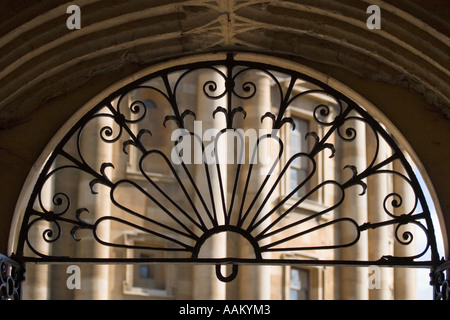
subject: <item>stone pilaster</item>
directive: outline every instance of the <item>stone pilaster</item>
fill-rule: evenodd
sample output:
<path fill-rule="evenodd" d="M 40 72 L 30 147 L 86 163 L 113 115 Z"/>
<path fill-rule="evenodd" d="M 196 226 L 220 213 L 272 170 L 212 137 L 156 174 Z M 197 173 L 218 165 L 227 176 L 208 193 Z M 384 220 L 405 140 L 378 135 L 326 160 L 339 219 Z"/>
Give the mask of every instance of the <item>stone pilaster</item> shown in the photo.
<path fill-rule="evenodd" d="M 224 106 L 225 100 L 224 98 L 217 100 L 208 98 L 203 91 L 204 85 L 210 82 L 212 86 L 217 85 L 216 90 L 208 93 L 213 96 L 217 95 L 224 90 L 224 79 L 218 73 L 211 70 L 204 71 L 199 71 L 198 82 L 196 120 L 201 122 L 202 127 L 201 138 L 207 138 L 209 141 L 204 141 L 205 145 L 213 143 L 217 135 L 210 137 L 203 136 L 205 130 L 212 129 L 220 130 L 226 127 L 225 116 L 221 113 L 217 113 L 214 119 L 212 116 L 214 110 L 219 106 Z M 193 269 L 193 299 L 226 299 L 226 284 L 218 280 L 215 271 L 215 266 L 205 265 L 195 265 Z M 201 164 L 195 164 L 196 183 L 207 204 L 212 216 L 215 209 L 219 224 L 223 224 L 223 210 L 220 184 L 216 164 L 209 164 L 208 168 L 210 176 L 213 199 L 210 198 L 206 176 L 203 160 Z M 209 239 L 201 249 L 199 257 L 222 258 L 226 256 L 226 233 L 221 233 L 215 235 Z M 223 190 L 226 193 L 227 179 L 226 165 L 221 165 L 220 167 Z M 223 147 L 226 142 L 223 135 L 218 142 L 220 142 L 219 148 Z M 206 222 L 209 219 L 203 209 L 199 210 Z M 203 208 L 198 198 L 197 208 Z M 211 223 L 207 223 L 207 227 L 211 227 Z"/>
<path fill-rule="evenodd" d="M 350 120 L 345 124 L 356 130 L 356 136 L 354 140 L 349 142 L 343 142 L 341 145 L 341 166 L 354 165 L 359 173 L 366 168 L 366 140 L 365 125 L 362 121 Z M 368 272 L 366 267 L 345 267 L 341 269 L 341 299 L 360 299 L 364 300 L 368 298 Z M 348 217 L 356 221 L 359 225 L 367 221 L 367 196 L 360 196 L 361 188 L 358 184 L 346 189 L 345 199 L 340 208 L 341 217 Z M 341 259 L 346 260 L 367 260 L 368 256 L 367 250 L 368 244 L 367 232 L 362 232 L 360 238 L 356 244 L 347 248 L 342 249 L 341 254 Z M 355 226 L 349 223 L 342 223 L 341 230 L 341 243 L 349 243 L 355 239 Z"/>

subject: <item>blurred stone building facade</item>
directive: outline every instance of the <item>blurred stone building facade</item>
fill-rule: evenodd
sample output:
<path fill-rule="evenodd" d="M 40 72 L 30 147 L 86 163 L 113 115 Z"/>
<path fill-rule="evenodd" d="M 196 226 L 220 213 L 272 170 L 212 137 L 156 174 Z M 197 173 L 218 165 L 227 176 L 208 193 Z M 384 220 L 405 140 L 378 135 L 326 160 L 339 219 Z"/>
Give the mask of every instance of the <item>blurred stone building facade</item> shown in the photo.
<path fill-rule="evenodd" d="M 367 192 L 361 196 L 361 188 L 356 186 L 347 190 L 345 200 L 335 209 L 329 210 L 340 197 L 332 186 L 319 187 L 321 183 L 328 180 L 345 181 L 351 177 L 351 170 L 342 168 L 349 163 L 363 171 L 378 149 L 378 160 L 389 157 L 390 148 L 381 141 L 378 146 L 371 129 L 362 121 L 349 122 L 348 127 L 356 130 L 357 136 L 350 142 L 333 135 L 329 138 L 336 148 L 334 157 L 329 149 L 317 154 L 314 165 L 307 157 L 300 156 L 293 161 L 266 202 L 264 197 L 286 163 L 296 154 L 309 152 L 314 147 L 313 131 L 321 138 L 327 130 L 313 117 L 318 105 L 330 106 L 328 119 L 332 119 L 336 101 L 322 93 L 308 94 L 292 103 L 285 114 L 293 120 L 276 133 L 284 144 L 284 150 L 263 192 L 256 196 L 279 151 L 278 146 L 266 145 L 268 161 L 262 157 L 253 165 L 251 180 L 246 188 L 246 179 L 240 179 L 236 188 L 235 180 L 238 163 L 236 137 L 225 134 L 207 137 L 203 134 L 209 129 L 220 130 L 227 127 L 226 118 L 221 112 L 213 113 L 218 107 L 225 105 L 227 97 L 211 100 L 207 91 L 212 95 L 224 88 L 223 79 L 218 72 L 200 69 L 186 77 L 179 85 L 177 99 L 180 112 L 190 110 L 185 119 L 185 127 L 192 133 L 200 124 L 205 145 L 217 142 L 216 148 L 223 148 L 216 159 L 225 161 L 218 166 L 208 165 L 210 176 L 205 176 L 205 162 L 195 163 L 195 153 L 190 155 L 192 162 L 187 164 L 200 194 L 204 195 L 204 204 L 180 166 L 173 163 L 175 122 L 165 119 L 171 104 L 155 88 L 163 90 L 164 84 L 158 77 L 124 95 L 122 101 L 113 100 L 112 105 L 123 103 L 134 134 L 145 128 L 140 141 L 150 149 L 159 150 L 173 164 L 174 173 L 158 152 L 142 156 L 138 147 L 126 143 L 123 137 L 116 143 L 107 143 L 101 139 L 102 129 L 111 126 L 114 137 L 114 123 L 107 118 L 98 117 L 85 126 L 79 140 L 85 160 L 98 168 L 104 163 L 112 163 L 113 167 L 104 169 L 113 179 L 126 181 L 115 189 L 113 195 L 101 184 L 88 187 L 92 179 L 81 173 L 68 171 L 49 180 L 46 184 L 47 199 L 41 200 L 51 206 L 54 193 L 65 192 L 79 206 L 87 209 L 79 215 L 87 222 L 105 216 L 125 218 L 127 222 L 105 219 L 97 235 L 105 243 L 130 247 L 101 246 L 88 232 L 77 230 L 75 237 L 82 241 L 66 240 L 48 249 L 46 243 L 40 244 L 42 251 L 51 250 L 52 254 L 80 254 L 102 258 L 163 258 L 185 257 L 186 253 L 165 249 L 180 247 L 171 238 L 183 244 L 193 244 L 184 228 L 201 235 L 200 218 L 194 218 L 194 206 L 208 230 L 214 227 L 214 222 L 208 220 L 208 213 L 217 212 L 217 225 L 224 224 L 222 195 L 228 207 L 234 191 L 236 212 L 244 199 L 243 209 L 249 208 L 251 198 L 255 200 L 243 228 L 260 209 L 259 219 L 269 211 L 272 215 L 254 227 L 251 235 L 270 234 L 261 241 L 261 245 L 283 240 L 277 247 L 324 247 L 351 242 L 354 236 L 351 225 L 331 222 L 340 217 L 350 217 L 359 223 L 383 220 L 383 199 L 395 189 L 405 195 L 403 201 L 408 202 L 408 190 L 400 180 L 388 175 L 376 175 L 367 179 Z M 274 259 L 305 259 L 313 262 L 309 265 L 240 265 L 237 278 L 227 284 L 217 279 L 214 266 L 171 263 L 97 264 L 79 264 L 81 289 L 67 288 L 67 265 L 28 265 L 24 299 L 414 299 L 415 291 L 414 270 L 385 268 L 314 266 L 313 261 L 330 260 L 376 260 L 385 255 L 409 256 L 414 247 L 401 245 L 394 238 L 394 226 L 367 231 L 355 245 L 347 248 L 264 252 L 263 257 Z M 254 129 L 271 132 L 271 119 L 262 117 L 269 112 L 276 114 L 280 97 L 273 79 L 262 71 L 244 72 L 237 87 L 244 88 L 247 83 L 255 84 L 256 92 L 250 99 L 234 98 L 234 105 L 243 107 L 247 115 L 237 113 L 232 126 L 247 133 Z M 241 234 L 228 231 L 215 233 L 200 249 L 199 256 L 215 258 L 254 257 L 251 246 Z M 241 177 L 247 177 L 255 140 L 245 135 L 245 147 Z M 293 233 L 315 230 L 285 242 L 282 232 L 271 232 L 302 220 L 302 224 L 286 229 Z M 296 81 L 292 95 L 316 88 L 312 83 Z M 68 153 L 76 151 L 76 139 L 66 144 Z M 49 225 L 43 225 L 35 235 L 37 240 Z M 180 180 L 186 188 L 192 204 L 180 188 Z M 232 266 L 222 266 L 222 274 L 229 274 Z M 232 225 L 238 225 L 237 215 L 230 217 Z M 214 83 L 218 87 L 208 89 L 207 83 Z M 284 91 L 289 83 L 280 81 Z M 100 109 L 97 114 L 108 114 L 106 110 Z M 57 166 L 65 166 L 62 158 Z M 301 188 L 291 193 L 301 183 Z M 167 213 L 174 213 L 176 220 Z M 227 158 L 232 151 L 233 159 Z"/>

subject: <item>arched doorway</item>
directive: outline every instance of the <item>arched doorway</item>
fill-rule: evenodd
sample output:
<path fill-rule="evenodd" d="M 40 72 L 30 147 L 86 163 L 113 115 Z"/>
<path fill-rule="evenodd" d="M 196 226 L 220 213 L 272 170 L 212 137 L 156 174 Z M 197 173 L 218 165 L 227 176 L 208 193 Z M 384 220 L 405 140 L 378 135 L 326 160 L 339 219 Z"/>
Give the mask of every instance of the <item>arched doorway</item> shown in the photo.
<path fill-rule="evenodd" d="M 198 279 L 219 278 L 206 290 L 192 295 L 226 297 L 227 283 L 236 279 L 241 269 L 250 283 L 256 283 L 249 274 L 260 280 L 256 286 L 242 284 L 240 292 L 248 290 L 255 294 L 270 285 L 270 270 L 254 266 L 266 265 L 289 266 L 292 279 L 305 277 L 304 271 L 322 273 L 306 268 L 345 266 L 356 267 L 339 275 L 342 281 L 354 283 L 353 291 L 341 290 L 343 295 L 368 294 L 361 267 L 436 267 L 441 264 L 430 210 L 409 155 L 397 142 L 398 138 L 376 109 L 351 99 L 346 89 L 323 83 L 323 76 L 285 61 L 251 55 L 231 53 L 197 57 L 188 62 L 176 61 L 160 67 L 102 98 L 96 106 L 88 106 L 76 121 L 66 128 L 55 142 L 29 194 L 23 211 L 16 212 L 16 236 L 11 243 L 12 257 L 19 262 L 66 263 L 159 263 L 196 265 L 191 272 Z M 416 247 L 417 232 L 425 235 L 426 242 Z M 136 286 L 133 270 L 126 273 L 131 274 L 130 291 Z M 148 270 L 148 275 L 174 272 Z M 92 279 L 102 273 L 94 270 Z M 215 269 L 198 265 L 215 265 Z M 153 281 L 152 286 L 165 286 Z"/>

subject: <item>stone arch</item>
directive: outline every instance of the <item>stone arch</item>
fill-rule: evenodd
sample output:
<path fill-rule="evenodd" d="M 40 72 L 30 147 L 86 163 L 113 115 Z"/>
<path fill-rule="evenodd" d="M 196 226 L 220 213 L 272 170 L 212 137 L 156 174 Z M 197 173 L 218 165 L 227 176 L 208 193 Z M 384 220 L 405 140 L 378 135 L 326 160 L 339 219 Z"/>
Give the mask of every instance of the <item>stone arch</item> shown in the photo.
<path fill-rule="evenodd" d="M 119 97 L 116 97 L 117 91 L 106 95 L 108 97 L 104 99 L 105 94 L 101 94 L 99 100 L 102 100 L 92 110 L 92 105 L 87 105 L 86 108 L 80 110 L 79 116 L 67 124 L 60 134 L 56 135 L 53 144 L 48 145 L 49 154 L 44 154 L 40 157 L 45 160 L 40 167 L 36 166 L 38 169 L 38 177 L 33 177 L 33 173 L 30 175 L 29 187 L 33 187 L 33 190 L 24 188 L 23 198 L 27 203 L 25 206 L 19 205 L 16 212 L 16 224 L 12 226 L 12 234 L 10 252 L 14 258 L 20 261 L 38 261 L 57 262 L 57 261 L 83 262 L 83 261 L 101 261 L 105 259 L 107 262 L 110 258 L 102 258 L 102 255 L 95 252 L 85 257 L 75 256 L 72 257 L 70 253 L 68 256 L 61 256 L 50 250 L 48 254 L 45 248 L 43 252 L 33 244 L 31 231 L 35 222 L 43 219 L 47 220 L 44 215 L 51 215 L 47 218 L 50 223 L 55 223 L 57 229 L 52 228 L 46 229 L 42 235 L 44 242 L 50 243 L 60 238 L 62 232 L 60 228 L 59 220 L 64 223 L 74 223 L 70 233 L 75 241 L 80 240 L 76 234 L 79 229 L 92 229 L 94 237 L 99 243 L 112 247 L 135 248 L 126 244 L 109 243 L 109 241 L 102 239 L 98 232 L 98 223 L 103 222 L 103 219 L 112 219 L 111 221 L 119 221 L 128 225 L 131 225 L 141 230 L 168 239 L 173 239 L 159 232 L 155 232 L 143 226 L 139 226 L 122 218 L 115 218 L 101 217 L 91 223 L 85 221 L 82 217 L 83 212 L 89 213 L 91 210 L 83 207 L 83 198 L 79 204 L 73 209 L 70 204 L 70 197 L 60 190 L 50 191 L 55 193 L 52 201 L 55 209 L 50 209 L 41 198 L 47 180 L 53 177 L 54 172 L 75 166 L 77 168 L 92 174 L 91 182 L 89 183 L 92 195 L 98 193 L 93 190 L 93 186 L 98 183 L 108 185 L 111 188 L 110 200 L 115 205 L 125 209 L 131 213 L 136 212 L 118 204 L 114 192 L 122 183 L 136 185 L 127 178 L 114 182 L 108 177 L 104 170 L 108 167 L 114 168 L 114 165 L 103 161 L 99 173 L 93 172 L 97 170 L 84 160 L 84 148 L 80 146 L 83 132 L 91 120 L 95 118 L 114 118 L 115 123 L 100 128 L 100 136 L 97 136 L 97 140 L 112 143 L 121 136 L 123 131 L 130 132 L 132 140 L 123 142 L 123 148 L 125 153 L 125 146 L 131 144 L 136 147 L 143 148 L 139 136 L 142 134 L 135 132 L 133 136 L 127 123 L 132 123 L 135 120 L 127 119 L 127 115 L 121 112 L 128 108 L 139 115 L 145 116 L 145 112 L 139 109 L 133 109 L 134 102 L 129 106 L 121 107 L 121 99 L 128 94 L 128 90 L 135 90 L 134 88 L 150 88 L 164 94 L 169 101 L 171 101 L 174 115 L 167 115 L 164 122 L 164 127 L 167 120 L 175 120 L 182 129 L 185 126 L 179 121 L 185 121 L 180 118 L 180 111 L 177 105 L 172 105 L 176 102 L 170 98 L 172 94 L 177 95 L 176 91 L 170 92 L 177 89 L 178 83 L 185 75 L 202 68 L 212 68 L 214 72 L 219 72 L 219 69 L 216 69 L 216 65 L 226 66 L 226 73 L 221 73 L 222 81 L 225 81 L 226 86 L 224 88 L 226 93 L 229 96 L 233 95 L 241 97 L 236 93 L 235 88 L 239 86 L 234 83 L 235 79 L 241 72 L 235 70 L 237 67 L 243 67 L 243 71 L 260 70 L 268 74 L 275 80 L 275 84 L 281 86 L 279 78 L 273 72 L 284 74 L 290 84 L 286 92 L 281 94 L 280 99 L 279 113 L 277 116 L 273 115 L 274 129 L 279 128 L 290 119 L 281 113 L 285 108 L 288 108 L 290 104 L 283 107 L 283 101 L 293 100 L 299 96 L 310 91 L 300 92 L 295 95 L 291 91 L 294 88 L 294 82 L 301 81 L 311 82 L 313 85 L 318 85 L 318 89 L 309 89 L 320 93 L 323 89 L 324 94 L 331 96 L 335 102 L 338 102 L 337 116 L 335 115 L 334 120 L 328 120 L 324 122 L 318 119 L 322 116 L 327 116 L 330 111 L 328 106 L 320 104 L 314 107 L 313 115 L 317 123 L 332 127 L 323 138 L 319 138 L 315 132 L 317 145 L 313 147 L 314 155 L 327 148 L 331 149 L 333 157 L 335 148 L 333 143 L 329 143 L 327 137 L 335 131 L 342 139 L 352 141 L 357 133 L 352 127 L 347 128 L 346 134 L 348 137 L 345 138 L 342 136 L 341 129 L 351 119 L 362 119 L 374 131 L 377 140 L 376 155 L 381 149 L 379 139 L 387 142 L 392 149 L 392 157 L 378 159 L 374 158 L 370 166 L 366 169 L 363 166 L 358 173 L 357 168 L 353 166 L 354 177 L 345 182 L 338 183 L 330 180 L 323 181 L 321 184 L 336 184 L 344 192 L 345 189 L 358 183 L 363 187 L 363 192 L 360 195 L 364 195 L 367 185 L 362 180 L 365 177 L 364 174 L 368 170 L 366 176 L 370 176 L 378 173 L 395 173 L 387 168 L 382 170 L 388 164 L 399 158 L 408 178 L 410 180 L 418 201 L 420 202 L 420 208 L 424 209 L 423 218 L 419 214 L 417 219 L 425 218 L 423 227 L 421 223 L 413 217 L 412 211 L 401 216 L 395 216 L 389 209 L 386 209 L 386 204 L 384 204 L 384 209 L 389 216 L 392 216 L 393 219 L 374 223 L 366 222 L 361 224 L 351 216 L 350 217 L 345 216 L 345 210 L 340 218 L 331 218 L 331 221 L 321 224 L 309 230 L 285 236 L 277 242 L 267 244 L 264 247 L 257 242 L 259 235 L 251 235 L 250 230 L 255 230 L 256 225 L 261 221 L 256 220 L 258 223 L 255 224 L 256 215 L 246 230 L 243 226 L 247 222 L 233 222 L 237 225 L 230 222 L 232 211 L 229 212 L 227 221 L 227 213 L 225 213 L 225 220 L 211 220 L 213 227 L 212 229 L 197 214 L 198 222 L 203 225 L 206 231 L 197 223 L 197 225 L 206 234 L 208 234 L 208 238 L 216 233 L 214 226 L 218 224 L 220 231 L 233 231 L 243 235 L 252 242 L 256 257 L 249 260 L 244 257 L 244 261 L 248 263 L 283 263 L 278 260 L 265 259 L 261 255 L 264 250 L 277 245 L 278 242 L 286 242 L 291 238 L 294 239 L 302 235 L 336 224 L 349 223 L 357 233 L 357 237 L 353 240 L 344 241 L 344 243 L 324 245 L 324 246 L 307 246 L 305 248 L 297 247 L 291 250 L 311 250 L 312 249 L 321 249 L 343 248 L 343 247 L 352 246 L 359 241 L 361 234 L 368 229 L 381 227 L 380 226 L 399 224 L 395 232 L 396 235 L 398 228 L 411 222 L 421 226 L 426 233 L 428 241 L 426 251 L 431 250 L 431 260 L 428 263 L 431 263 L 430 266 L 436 265 L 440 261 L 436 250 L 436 244 L 434 243 L 434 232 L 431 217 L 425 202 L 423 202 L 425 199 L 423 195 L 419 194 L 420 187 L 416 181 L 412 169 L 395 143 L 395 138 L 391 138 L 381 127 L 378 127 L 377 121 L 382 121 L 383 116 L 380 112 L 377 115 L 379 117 L 376 121 L 367 114 L 363 109 L 359 109 L 355 103 L 347 99 L 345 95 L 342 95 L 328 84 L 333 84 L 334 87 L 339 87 L 341 91 L 345 91 L 346 94 L 354 95 L 358 100 L 364 101 L 360 96 L 355 95 L 352 90 L 317 72 L 305 67 L 300 67 L 279 59 L 268 58 L 251 54 L 237 54 L 235 58 L 233 54 L 227 54 L 226 59 L 224 54 L 207 55 L 208 56 L 192 57 L 192 61 L 198 62 L 185 63 L 178 67 L 176 60 L 156 67 L 155 71 L 147 76 L 148 70 L 141 71 L 145 76 L 132 85 L 126 85 L 118 91 Z M 420 253 L 410 259 L 401 258 L 398 260 L 385 254 L 376 261 L 368 259 L 366 262 L 365 258 L 348 256 L 348 258 L 340 259 L 333 258 L 327 261 L 316 261 L 315 263 L 307 260 L 298 260 L 299 262 L 318 264 L 333 265 L 336 264 L 364 265 L 368 263 L 379 263 L 383 265 L 410 265 L 416 263 L 414 259 L 423 255 Z M 401 206 L 403 197 L 397 192 L 385 195 L 384 202 L 386 202 L 389 197 L 393 197 L 393 207 Z M 229 112 L 237 110 L 242 107 L 239 107 L 234 110 L 235 107 L 228 98 L 228 111 L 219 105 L 212 115 L 219 111 L 220 107 L 227 117 L 235 114 Z M 217 91 L 217 83 L 205 78 L 205 84 L 199 83 L 205 95 L 211 98 L 205 90 L 207 84 L 210 83 L 210 86 L 208 90 Z M 155 77 L 160 77 L 167 81 L 161 89 L 146 83 Z M 74 136 L 79 136 L 76 138 L 78 151 L 72 155 L 66 147 Z M 225 277 L 221 275 L 219 269 L 215 270 L 219 279 L 227 282 L 232 280 L 237 274 L 237 266 L 233 267 L 232 276 Z M 171 261 L 188 263 L 187 262 L 202 262 L 194 253 L 192 258 L 172 258 Z M 188 71 L 183 71 L 179 80 L 171 79 L 177 83 L 169 85 L 168 80 L 171 74 L 179 69 Z M 413 238 L 412 234 L 408 232 L 403 233 L 404 240 L 397 240 L 406 246 Z M 73 164 L 57 165 L 54 158 L 60 155 Z M 258 88 L 253 82 L 243 82 L 244 92 L 247 86 L 252 94 L 252 86 L 255 94 Z M 75 221 L 72 218 L 63 218 L 69 208 L 72 212 L 75 208 L 77 212 Z M 374 113 L 377 113 L 377 109 L 369 105 L 364 107 Z M 231 129 L 236 127 L 233 125 L 233 116 L 231 116 L 231 122 L 225 126 Z M 271 228 L 263 231 L 272 230 L 274 223 L 288 213 L 283 214 L 269 226 Z M 111 261 L 126 262 L 128 259 L 121 258 L 111 259 Z M 172 241 L 182 245 L 185 244 L 188 252 L 188 242 L 179 242 L 177 239 Z M 159 225 L 169 230 L 174 230 L 171 226 L 157 223 Z M 320 81 L 316 83 L 314 79 L 316 78 L 325 79 L 328 83 L 326 84 Z M 319 216 L 329 211 L 329 210 L 320 211 L 312 216 Z M 34 254 L 25 253 L 24 251 L 26 245 Z M 392 135 L 398 139 L 402 140 L 398 133 Z M 340 201 L 332 207 L 338 208 L 342 202 Z M 199 115 L 199 111 L 189 111 L 195 117 L 195 112 Z M 119 134 L 113 126 L 119 125 Z M 261 122 L 270 112 L 266 113 L 261 118 Z M 215 261 L 212 257 L 205 260 L 211 262 Z M 276 250 L 286 251 L 290 249 L 278 248 Z M 233 261 L 225 258 L 224 262 L 229 263 Z M 64 207 L 60 213 L 58 207 L 62 205 Z M 240 176 L 236 173 L 236 183 Z M 222 181 L 218 180 L 222 191 Z M 349 116 L 349 113 L 358 112 L 352 116 Z M 244 109 L 241 109 L 245 117 L 246 113 Z M 279 180 L 273 186 L 278 187 Z M 278 233 L 278 229 L 269 233 Z M 242 99 L 252 98 L 251 94 L 248 98 L 243 97 Z M 233 189 L 232 194 L 236 193 L 236 189 Z M 152 199 L 154 198 L 149 194 L 147 196 Z M 234 82 L 230 88 L 230 81 Z M 149 151 L 144 152 L 145 155 L 149 154 Z M 285 164 L 285 168 L 289 165 L 289 162 Z M 247 217 L 247 213 L 242 218 L 245 219 Z M 107 110 L 109 108 L 112 113 L 110 114 Z M 54 169 L 50 169 L 50 166 L 55 166 Z M 172 217 L 174 216 L 170 212 L 167 212 Z M 241 201 L 243 205 L 245 197 Z M 261 220 L 267 218 L 264 215 Z M 215 58 L 210 62 L 208 59 Z M 300 73 L 298 71 L 299 69 L 304 72 Z M 352 198 L 349 201 L 357 200 Z M 198 241 L 204 238 L 201 236 Z M 387 239 L 380 239 L 385 242 Z M 312 78 L 312 73 L 316 78 Z M 224 199 L 223 205 L 226 206 Z M 269 65 L 267 61 L 272 62 Z M 184 111 L 181 116 L 184 117 Z M 401 175 L 399 170 L 397 174 Z M 208 178 L 208 184 L 211 182 Z M 144 192 L 144 189 L 138 189 Z M 104 209 L 106 204 L 102 205 Z M 145 217 L 138 214 L 139 217 Z M 284 168 L 280 175 L 284 172 Z M 158 203 L 154 199 L 153 202 Z M 414 213 L 416 205 L 414 205 Z M 298 223 L 303 223 L 301 220 Z M 294 258 L 294 263 L 297 262 Z M 169 66 L 172 64 L 174 67 Z M 288 195 L 289 199 L 291 194 Z M 174 218 L 178 222 L 176 217 Z"/>
<path fill-rule="evenodd" d="M 306 1 L 302 2 L 250 1 L 192 1 L 147 3 L 141 0 L 131 4 L 113 3 L 108 5 L 95 1 L 80 1 L 82 29 L 70 33 L 65 26 L 67 5 L 57 1 L 17 3 L 9 4 L 2 12 L 1 44 L 9 54 L 2 57 L 1 128 L 3 181 L 1 203 L 6 213 L 1 228 L 0 248 L 6 252 L 13 211 L 27 174 L 50 139 L 69 118 L 99 92 L 128 75 L 136 73 L 143 68 L 168 59 L 201 52 L 212 52 L 236 49 L 286 58 L 311 67 L 351 87 L 380 109 L 407 139 L 425 168 L 436 193 L 435 202 L 441 205 L 443 216 L 441 224 L 446 231 L 449 227 L 447 216 L 449 205 L 448 187 L 449 173 L 442 160 L 449 157 L 448 116 L 449 87 L 446 53 L 448 49 L 448 19 L 443 1 L 407 1 L 400 3 L 379 2 L 382 16 L 382 30 L 370 32 L 365 26 L 367 2 Z M 40 135 L 23 134 L 38 130 Z"/>

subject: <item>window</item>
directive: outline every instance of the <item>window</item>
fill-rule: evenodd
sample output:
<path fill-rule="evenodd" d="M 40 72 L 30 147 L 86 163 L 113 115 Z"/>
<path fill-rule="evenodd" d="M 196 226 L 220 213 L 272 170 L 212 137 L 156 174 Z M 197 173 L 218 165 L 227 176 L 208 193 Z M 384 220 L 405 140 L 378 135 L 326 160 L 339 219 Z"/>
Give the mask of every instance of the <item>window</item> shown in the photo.
<path fill-rule="evenodd" d="M 305 140 L 306 135 L 309 131 L 309 121 L 297 117 L 293 117 L 295 125 L 295 129 L 291 131 L 290 144 L 290 157 L 291 157 L 299 153 L 308 153 L 308 144 L 306 138 Z M 300 184 L 304 182 L 310 172 L 310 161 L 308 157 L 304 156 L 299 156 L 293 161 L 290 167 L 289 178 L 289 187 L 288 192 L 290 192 L 296 188 Z M 308 181 L 305 185 L 296 192 L 296 196 L 300 198 L 306 195 L 307 191 L 309 190 L 309 186 L 310 182 Z"/>
<path fill-rule="evenodd" d="M 309 298 L 310 285 L 309 282 L 309 271 L 304 269 L 291 268 L 290 273 L 290 283 L 289 300 L 308 300 Z"/>
<path fill-rule="evenodd" d="M 165 290 L 165 278 L 166 278 L 164 265 L 160 264 L 139 264 L 135 266 L 133 281 L 134 286 L 148 289 Z M 140 254 L 140 258 L 144 259 L 155 258 L 155 255 L 145 254 Z"/>
<path fill-rule="evenodd" d="M 123 283 L 123 294 L 127 295 L 144 297 L 149 298 L 159 298 L 168 299 L 173 298 L 174 278 L 174 266 L 161 263 L 147 263 L 145 261 L 135 264 L 127 264 L 125 272 L 126 272 L 125 279 Z M 128 246 L 135 247 L 154 247 L 159 247 L 162 249 L 166 247 L 165 243 L 155 242 L 153 238 L 143 234 L 125 233 L 125 242 Z M 168 253 L 163 250 L 151 250 L 136 248 L 128 250 L 127 254 L 128 258 L 145 260 L 166 258 Z"/>

